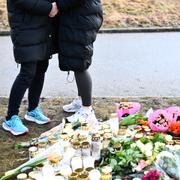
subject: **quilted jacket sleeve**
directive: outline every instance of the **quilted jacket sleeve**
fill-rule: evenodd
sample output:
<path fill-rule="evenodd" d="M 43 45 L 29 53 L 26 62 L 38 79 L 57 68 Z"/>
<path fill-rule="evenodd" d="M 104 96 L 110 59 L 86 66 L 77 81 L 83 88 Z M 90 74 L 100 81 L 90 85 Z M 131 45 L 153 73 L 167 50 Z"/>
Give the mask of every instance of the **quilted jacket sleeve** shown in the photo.
<path fill-rule="evenodd" d="M 52 4 L 50 2 L 43 0 L 13 0 L 15 1 L 15 5 L 19 8 L 24 9 L 24 10 L 29 12 L 30 13 L 42 15 L 48 15 L 50 12 L 52 8 Z"/>
<path fill-rule="evenodd" d="M 84 0 L 57 0 L 57 4 L 60 11 L 65 11 L 78 7 L 86 1 Z"/>

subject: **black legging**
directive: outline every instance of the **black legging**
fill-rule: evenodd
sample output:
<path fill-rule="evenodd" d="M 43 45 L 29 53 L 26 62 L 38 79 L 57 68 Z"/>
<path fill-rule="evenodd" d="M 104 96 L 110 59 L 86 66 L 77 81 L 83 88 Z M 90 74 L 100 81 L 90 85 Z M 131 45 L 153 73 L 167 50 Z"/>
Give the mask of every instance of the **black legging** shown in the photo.
<path fill-rule="evenodd" d="M 78 95 L 81 96 L 82 100 L 83 107 L 84 106 L 90 106 L 92 103 L 92 80 L 90 75 L 88 71 L 86 70 L 87 71 L 79 72 L 74 72 L 77 86 L 78 90 Z"/>
<path fill-rule="evenodd" d="M 27 89 L 29 88 L 28 96 L 29 106 L 28 111 L 30 111 L 34 109 L 38 106 L 39 101 L 43 86 L 44 82 L 45 73 L 48 67 L 49 62 L 47 61 L 49 60 L 44 60 L 46 61 L 32 62 L 26 63 L 22 63 L 21 66 L 20 72 L 16 78 L 12 87 L 9 100 L 8 110 L 6 119 L 8 120 L 14 115 L 18 115 L 19 111 L 19 108 L 23 97 Z"/>

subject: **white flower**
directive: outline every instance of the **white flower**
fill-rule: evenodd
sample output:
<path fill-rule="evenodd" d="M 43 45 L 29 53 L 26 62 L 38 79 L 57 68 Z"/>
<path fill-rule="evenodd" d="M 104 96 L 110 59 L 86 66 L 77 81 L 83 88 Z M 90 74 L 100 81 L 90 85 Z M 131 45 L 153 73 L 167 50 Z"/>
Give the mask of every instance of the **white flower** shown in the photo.
<path fill-rule="evenodd" d="M 152 154 L 152 150 L 147 150 L 146 152 L 145 150 L 145 155 L 148 157 L 152 156 L 153 152 Z"/>
<path fill-rule="evenodd" d="M 136 143 L 134 143 L 130 145 L 132 149 L 137 147 Z"/>
<path fill-rule="evenodd" d="M 172 141 L 173 137 L 170 135 L 166 135 L 165 137 L 166 141 Z"/>
<path fill-rule="evenodd" d="M 165 144 L 160 142 L 157 142 L 154 144 L 155 148 L 154 146 L 154 151 L 157 152 L 161 151 L 165 146 Z"/>
<path fill-rule="evenodd" d="M 136 143 L 137 147 L 139 148 L 142 153 L 145 153 L 145 146 L 139 139 Z"/>
<path fill-rule="evenodd" d="M 145 148 L 148 150 L 152 150 L 153 148 L 153 143 L 149 142 L 150 143 L 145 144 Z"/>

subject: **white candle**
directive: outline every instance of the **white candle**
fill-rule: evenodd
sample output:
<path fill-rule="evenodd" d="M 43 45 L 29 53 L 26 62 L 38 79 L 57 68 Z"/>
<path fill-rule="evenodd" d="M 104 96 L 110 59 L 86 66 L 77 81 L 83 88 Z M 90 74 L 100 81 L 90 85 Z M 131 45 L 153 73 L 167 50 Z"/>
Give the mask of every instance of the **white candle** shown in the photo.
<path fill-rule="evenodd" d="M 87 157 L 84 157 L 83 160 L 83 164 L 84 168 L 93 167 L 94 169 L 95 158 L 91 156 Z"/>
<path fill-rule="evenodd" d="M 89 180 L 100 180 L 101 175 L 99 171 L 100 170 L 91 170 L 89 174 Z"/>
<path fill-rule="evenodd" d="M 66 178 L 68 178 L 68 177 L 72 172 L 72 171 L 69 165 L 62 165 L 60 169 L 60 174 Z M 49 178 L 49 180 L 50 180 L 50 179 Z"/>
<path fill-rule="evenodd" d="M 54 174 L 54 170 L 52 166 L 50 165 L 45 165 L 42 169 L 43 180 L 50 180 L 50 179 L 54 180 L 55 176 Z"/>
<path fill-rule="evenodd" d="M 71 161 L 71 165 L 73 172 L 75 169 L 82 168 L 83 168 L 83 164 L 82 159 L 81 157 L 73 157 Z"/>

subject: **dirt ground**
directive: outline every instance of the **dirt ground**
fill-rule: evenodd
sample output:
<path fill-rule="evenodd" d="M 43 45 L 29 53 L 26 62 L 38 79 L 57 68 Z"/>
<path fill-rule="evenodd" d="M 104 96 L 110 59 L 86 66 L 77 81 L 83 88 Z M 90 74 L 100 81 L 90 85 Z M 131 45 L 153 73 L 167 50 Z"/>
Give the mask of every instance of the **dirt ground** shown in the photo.
<path fill-rule="evenodd" d="M 176 27 L 180 25 L 180 1 L 178 0 L 102 0 L 103 7 L 104 11 L 104 21 L 103 28 L 114 28 L 145 27 Z M 7 16 L 6 5 L 6 0 L 0 0 L 0 30 L 7 30 L 8 28 Z"/>
<path fill-rule="evenodd" d="M 30 131 L 30 133 L 26 135 L 18 137 L 15 137 L 9 133 L 2 130 L 2 128 L 0 125 L 0 150 L 1 154 L 0 163 L 0 178 L 4 172 L 11 169 L 16 167 L 26 161 L 28 156 L 27 149 L 23 149 L 19 150 L 15 149 L 15 144 L 22 142 L 27 141 L 33 138 L 37 137 L 43 132 L 50 129 L 60 123 L 62 118 L 69 114 L 62 112 L 62 105 L 71 101 L 71 98 L 65 98 L 47 99 L 43 98 L 40 105 L 45 113 L 52 119 L 51 123 L 47 125 L 41 126 L 31 123 L 25 122 Z M 180 105 L 180 98 L 170 98 L 162 97 L 162 98 L 143 97 L 141 98 L 94 98 L 94 107 L 96 111 L 96 114 L 99 119 L 108 119 L 110 113 L 114 112 L 115 108 L 115 102 L 129 101 L 133 101 L 140 102 L 142 106 L 142 112 L 146 112 L 151 107 L 155 109 L 176 105 Z M 7 98 L 0 98 L 0 123 L 1 125 L 6 114 L 7 104 L 8 101 Z M 20 112 L 21 117 L 23 117 L 25 113 L 27 106 L 27 100 L 23 100 Z"/>

